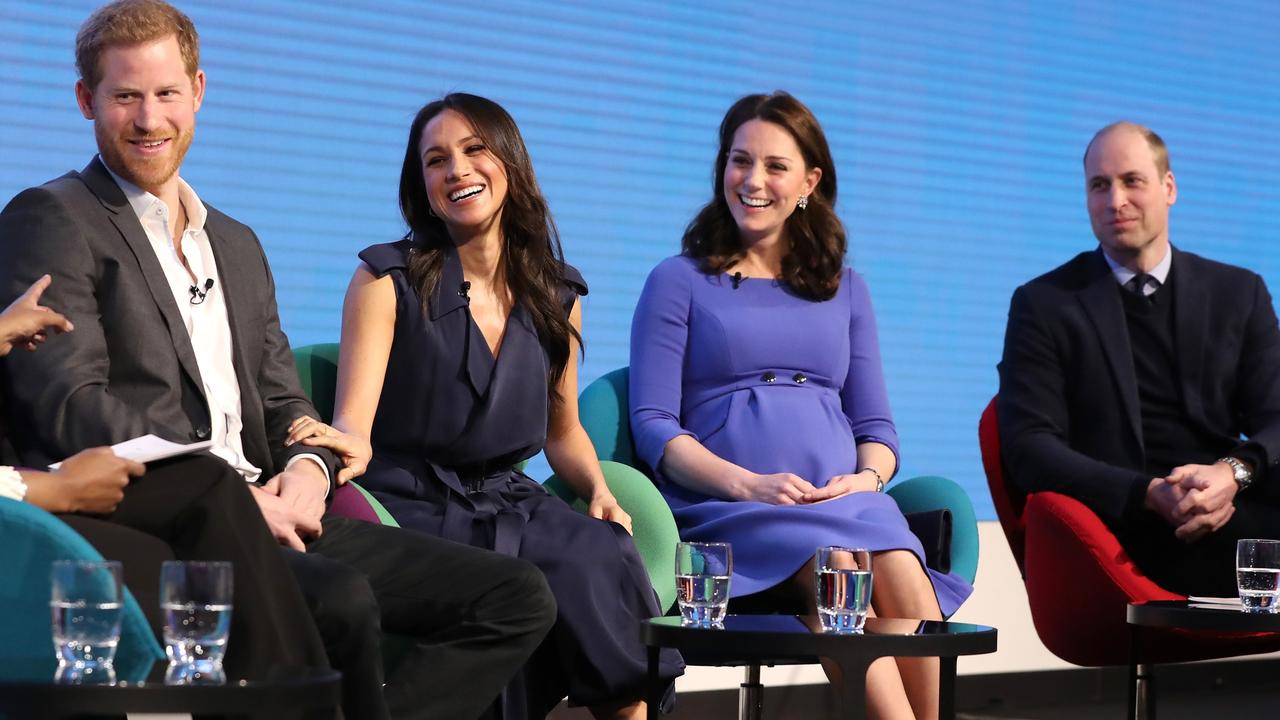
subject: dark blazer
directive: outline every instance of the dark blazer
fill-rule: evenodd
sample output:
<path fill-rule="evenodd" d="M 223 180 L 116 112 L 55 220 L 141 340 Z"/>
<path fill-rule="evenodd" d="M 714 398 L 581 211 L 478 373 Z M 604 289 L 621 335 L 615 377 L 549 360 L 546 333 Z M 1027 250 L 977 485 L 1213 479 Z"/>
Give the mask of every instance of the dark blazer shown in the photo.
<path fill-rule="evenodd" d="M 1017 289 L 1012 298 L 999 376 L 998 419 L 1005 466 L 1016 484 L 1026 491 L 1057 491 L 1079 499 L 1112 524 L 1140 510 L 1150 478 L 1146 473 L 1136 373 L 1118 285 L 1100 249 L 1086 253 Z M 1255 273 L 1174 249 L 1170 281 L 1174 296 L 1174 330 L 1185 416 L 1220 444 L 1222 455 L 1233 451 L 1247 438 L 1250 453 L 1265 460 L 1251 494 L 1276 497 L 1278 489 L 1264 475 L 1280 458 L 1280 330 L 1265 282 Z"/>
<path fill-rule="evenodd" d="M 209 410 L 192 345 L 160 263 L 122 190 L 96 156 L 82 172 L 71 172 L 44 185 L 21 192 L 0 214 L 0 301 L 8 302 L 44 272 L 54 276 L 42 302 L 70 317 L 76 330 L 50 339 L 38 353 L 13 353 L 2 362 L 11 440 L 23 463 L 39 467 L 89 447 L 112 444 L 149 432 L 176 442 L 202 441 L 210 436 Z M 282 446 L 290 421 L 303 414 L 318 415 L 301 390 L 289 344 L 279 324 L 273 279 L 261 246 L 251 229 L 207 205 L 206 229 L 218 269 L 217 285 L 225 296 L 233 344 L 233 361 L 240 387 L 243 423 L 242 438 L 246 457 L 263 471 L 263 481 L 277 474 L 291 455 L 316 449 Z M 325 450 L 318 453 L 333 470 L 335 457 Z"/>

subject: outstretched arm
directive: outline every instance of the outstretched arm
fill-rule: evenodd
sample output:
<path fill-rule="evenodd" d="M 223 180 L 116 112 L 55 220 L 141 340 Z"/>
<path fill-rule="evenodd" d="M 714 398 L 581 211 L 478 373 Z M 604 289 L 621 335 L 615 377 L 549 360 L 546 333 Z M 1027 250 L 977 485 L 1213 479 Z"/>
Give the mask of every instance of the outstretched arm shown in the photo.
<path fill-rule="evenodd" d="M 571 336 L 568 361 L 558 387 L 559 398 L 551 405 L 545 454 L 552 468 L 578 496 L 587 501 L 589 514 L 593 517 L 619 523 L 631 533 L 632 527 L 631 518 L 620 506 L 606 484 L 593 444 L 580 422 L 577 399 L 579 343 Z M 582 332 L 581 300 L 575 300 L 569 319 L 574 329 Z"/>
<path fill-rule="evenodd" d="M 59 313 L 39 304 L 41 295 L 51 282 L 51 275 L 45 274 L 34 283 L 0 314 L 0 356 L 7 355 L 15 346 L 32 352 L 47 339 L 48 335 L 57 332 L 69 332 L 74 329 L 72 323 Z"/>
<path fill-rule="evenodd" d="M 362 475 L 372 457 L 370 440 L 372 427 L 382 389 L 393 339 L 396 314 L 395 290 L 391 276 L 377 277 L 363 262 L 356 270 L 349 284 L 344 303 L 337 383 L 332 430 L 315 418 L 298 418 L 290 428 L 288 443 L 300 442 L 306 446 L 327 448 L 337 454 L 344 466 L 337 475 L 340 484 Z"/>

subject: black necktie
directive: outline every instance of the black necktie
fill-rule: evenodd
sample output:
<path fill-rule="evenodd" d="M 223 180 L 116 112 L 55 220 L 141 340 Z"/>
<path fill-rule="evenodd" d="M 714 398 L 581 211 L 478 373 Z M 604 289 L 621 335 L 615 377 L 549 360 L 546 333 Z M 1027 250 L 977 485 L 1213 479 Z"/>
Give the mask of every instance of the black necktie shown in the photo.
<path fill-rule="evenodd" d="M 1146 293 L 1147 286 L 1157 282 L 1154 277 L 1146 273 L 1138 273 L 1129 281 L 1128 286 L 1129 290 L 1147 302 L 1151 302 L 1151 296 Z"/>

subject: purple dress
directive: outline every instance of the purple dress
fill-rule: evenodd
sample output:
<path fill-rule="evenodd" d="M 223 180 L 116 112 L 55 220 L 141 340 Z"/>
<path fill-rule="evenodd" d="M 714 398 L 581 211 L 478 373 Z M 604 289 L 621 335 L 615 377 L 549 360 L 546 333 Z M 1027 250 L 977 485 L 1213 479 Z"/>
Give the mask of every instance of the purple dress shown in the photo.
<path fill-rule="evenodd" d="M 728 275 L 704 275 L 693 258 L 678 256 L 663 261 L 650 274 L 638 304 L 632 328 L 630 380 L 631 425 L 638 455 L 655 472 L 684 540 L 729 541 L 734 549 L 733 597 L 752 594 L 777 585 L 800 569 L 820 546 L 835 545 L 884 550 L 909 549 L 924 563 L 923 550 L 891 496 L 865 491 L 811 505 L 781 506 L 761 502 L 722 500 L 664 480 L 657 471 L 667 442 L 679 435 L 691 435 L 713 453 L 758 474 L 793 472 L 818 487 L 856 469 L 856 443 L 875 441 L 899 452 L 880 361 L 874 314 L 865 280 L 846 267 L 835 298 L 820 303 L 798 297 L 777 281 L 747 278 L 735 288 Z M 943 614 L 950 616 L 973 589 L 960 577 L 928 569 Z"/>

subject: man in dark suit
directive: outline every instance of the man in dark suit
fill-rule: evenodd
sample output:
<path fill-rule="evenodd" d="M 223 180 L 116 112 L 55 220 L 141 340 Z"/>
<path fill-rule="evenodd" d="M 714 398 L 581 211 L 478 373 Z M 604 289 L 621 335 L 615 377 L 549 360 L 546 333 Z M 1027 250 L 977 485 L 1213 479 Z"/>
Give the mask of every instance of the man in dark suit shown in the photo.
<path fill-rule="evenodd" d="M 1168 214 L 1178 195 L 1165 144 L 1152 130 L 1130 123 L 1116 123 L 1097 132 L 1086 151 L 1084 163 L 1088 210 L 1099 247 L 1020 287 L 1013 295 L 1000 370 L 998 416 L 1005 464 L 1014 482 L 1026 492 L 1055 491 L 1080 499 L 1109 525 L 1141 569 L 1166 589 L 1189 594 L 1235 595 L 1234 556 L 1237 538 L 1274 537 L 1280 526 L 1280 490 L 1273 468 L 1280 459 L 1280 332 L 1269 292 L 1258 274 L 1177 250 L 1169 242 Z"/>
<path fill-rule="evenodd" d="M 0 215 L 0 295 L 13 297 L 46 271 L 54 277 L 44 301 L 74 322 L 76 331 L 49 340 L 38 356 L 9 357 L 4 368 L 14 446 L 25 463 L 35 465 L 147 433 L 182 442 L 212 440 L 212 453 L 249 483 L 252 498 L 283 551 L 312 611 L 332 662 L 344 675 L 344 707 L 350 717 L 412 716 L 465 718 L 479 715 L 538 644 L 554 619 L 554 602 L 539 571 L 522 561 L 412 533 L 325 515 L 326 500 L 340 479 L 338 462 L 330 450 L 285 443 L 292 421 L 317 414 L 300 389 L 289 345 L 280 327 L 271 272 L 252 230 L 205 204 L 179 175 L 205 89 L 195 28 L 187 17 L 160 0 L 121 0 L 94 12 L 77 35 L 77 100 L 84 117 L 93 120 L 99 155 L 85 168 L 19 194 Z M 416 641 L 382 692 L 381 630 L 408 635 Z"/>

